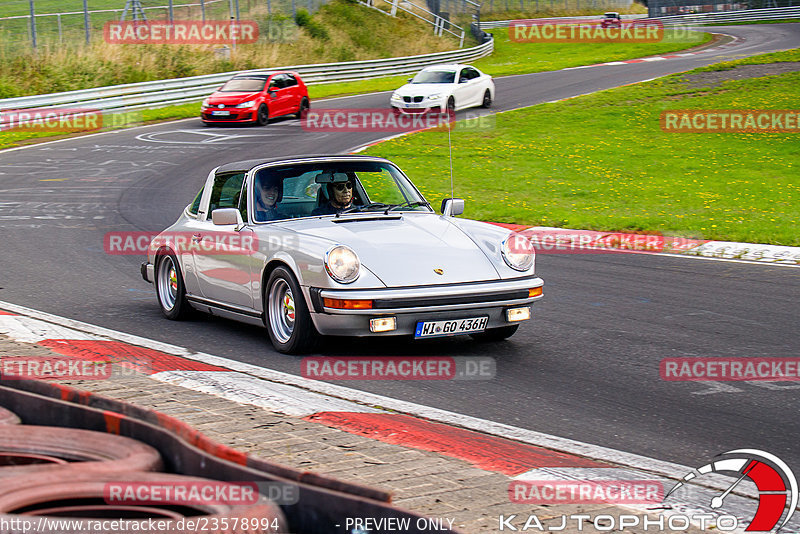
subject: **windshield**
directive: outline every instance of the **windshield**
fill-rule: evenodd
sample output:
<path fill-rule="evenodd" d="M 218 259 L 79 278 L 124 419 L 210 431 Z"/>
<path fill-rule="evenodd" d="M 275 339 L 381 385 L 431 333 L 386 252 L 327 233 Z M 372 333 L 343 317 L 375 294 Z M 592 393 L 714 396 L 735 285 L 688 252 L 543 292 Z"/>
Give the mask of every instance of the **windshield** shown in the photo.
<path fill-rule="evenodd" d="M 331 161 L 266 168 L 257 172 L 254 182 L 252 204 L 252 217 L 255 222 L 265 222 L 311 216 L 337 215 L 363 212 L 432 211 L 426 201 L 399 169 L 393 165 L 383 162 L 355 161 Z"/>
<path fill-rule="evenodd" d="M 222 92 L 259 92 L 263 90 L 266 82 L 266 78 L 235 78 L 225 83 L 219 90 Z"/>
<path fill-rule="evenodd" d="M 454 83 L 455 77 L 455 71 L 422 71 L 415 76 L 411 82 L 412 84 L 433 83 Z"/>

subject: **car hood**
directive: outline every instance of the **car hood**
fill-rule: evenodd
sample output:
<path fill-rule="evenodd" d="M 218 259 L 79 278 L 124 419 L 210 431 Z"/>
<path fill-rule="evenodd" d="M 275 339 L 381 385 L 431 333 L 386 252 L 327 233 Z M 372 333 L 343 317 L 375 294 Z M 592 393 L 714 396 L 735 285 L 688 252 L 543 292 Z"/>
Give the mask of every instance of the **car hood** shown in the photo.
<path fill-rule="evenodd" d="M 397 217 L 378 215 L 374 217 L 346 215 L 340 218 L 307 219 L 288 222 L 284 226 L 300 233 L 327 239 L 333 244 L 343 244 L 352 248 L 357 254 L 364 268 L 368 269 L 386 285 L 392 287 L 469 282 L 500 279 L 500 275 L 484 252 L 464 231 L 444 217 L 432 214 L 405 214 Z M 436 274 L 435 269 L 441 270 L 443 274 Z"/>
<path fill-rule="evenodd" d="M 256 99 L 259 94 L 258 92 L 216 92 L 209 97 L 209 104 L 213 105 L 220 104 L 238 104 L 250 100 Z"/>
<path fill-rule="evenodd" d="M 451 90 L 452 84 L 442 83 L 435 84 L 407 84 L 394 91 L 400 96 L 424 96 L 439 93 L 446 93 Z"/>

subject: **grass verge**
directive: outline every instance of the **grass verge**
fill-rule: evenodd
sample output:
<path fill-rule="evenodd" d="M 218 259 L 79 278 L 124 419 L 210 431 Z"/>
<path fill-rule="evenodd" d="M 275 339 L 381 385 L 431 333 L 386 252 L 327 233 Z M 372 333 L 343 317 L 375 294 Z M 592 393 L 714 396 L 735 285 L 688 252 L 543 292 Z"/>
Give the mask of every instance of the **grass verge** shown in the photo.
<path fill-rule="evenodd" d="M 565 44 L 547 43 L 519 43 L 508 40 L 508 29 L 493 30 L 495 37 L 495 53 L 474 63 L 493 76 L 552 70 L 601 62 L 633 58 L 684 49 L 699 42 L 704 43 L 711 39 L 710 34 L 698 34 L 694 36 L 695 42 L 683 43 L 572 43 Z M 311 102 L 325 98 L 392 90 L 403 84 L 409 76 L 405 75 L 350 82 L 315 85 L 309 87 Z M 199 102 L 172 106 L 134 113 L 135 119 L 115 125 L 116 128 L 146 123 L 195 117 L 199 115 Z M 0 136 L 0 149 L 38 141 L 48 137 L 59 137 L 64 135 L 55 133 L 18 131 L 14 132 L 3 132 Z"/>
<path fill-rule="evenodd" d="M 501 222 L 612 231 L 649 232 L 700 238 L 799 246 L 800 212 L 800 133 L 674 133 L 661 131 L 659 119 L 663 109 L 796 109 L 800 96 L 800 71 L 738 80 L 733 72 L 715 73 L 713 81 L 694 76 L 737 66 L 800 60 L 800 49 L 746 59 L 563 101 L 497 114 L 495 128 L 488 130 L 455 129 L 452 134 L 456 193 L 466 199 L 468 217 Z M 449 194 L 448 146 L 446 132 L 429 131 L 399 138 L 369 148 L 366 153 L 388 157 L 399 164 L 432 202 Z"/>

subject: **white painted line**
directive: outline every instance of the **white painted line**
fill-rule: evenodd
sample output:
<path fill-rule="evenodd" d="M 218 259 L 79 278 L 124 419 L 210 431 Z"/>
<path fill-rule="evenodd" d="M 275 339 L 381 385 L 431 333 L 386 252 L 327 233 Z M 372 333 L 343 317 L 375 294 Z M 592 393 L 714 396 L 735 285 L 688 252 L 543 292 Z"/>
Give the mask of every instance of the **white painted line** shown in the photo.
<path fill-rule="evenodd" d="M 651 62 L 654 61 L 660 61 L 665 60 L 668 58 L 660 57 L 652 57 L 650 58 L 644 58 L 643 61 Z"/>
<path fill-rule="evenodd" d="M 0 315 L 0 334 L 3 334 L 21 343 L 29 343 L 33 344 L 48 339 L 94 340 L 101 339 L 97 336 L 93 335 L 56 324 L 41 321 L 24 316 Z"/>
<path fill-rule="evenodd" d="M 157 380 L 197 391 L 214 395 L 239 403 L 252 405 L 296 417 L 303 417 L 322 412 L 343 412 L 386 413 L 386 412 L 348 401 L 334 398 L 295 387 L 262 380 L 249 375 L 237 372 L 175 371 L 163 371 L 149 376 Z"/>
<path fill-rule="evenodd" d="M 554 450 L 598 460 L 617 465 L 633 467 L 651 474 L 677 479 L 689 472 L 692 468 L 592 444 L 585 443 L 469 416 L 328 383 L 311 380 L 294 375 L 203 353 L 190 353 L 187 349 L 148 339 L 61 317 L 10 303 L 0 301 L 0 308 L 12 312 L 81 331 L 87 334 L 93 334 L 181 356 L 188 359 L 222 367 L 275 383 L 292 386 L 375 409 L 386 409 L 526 443 Z M 704 477 L 704 485 L 713 489 L 725 490 L 728 484 Z"/>

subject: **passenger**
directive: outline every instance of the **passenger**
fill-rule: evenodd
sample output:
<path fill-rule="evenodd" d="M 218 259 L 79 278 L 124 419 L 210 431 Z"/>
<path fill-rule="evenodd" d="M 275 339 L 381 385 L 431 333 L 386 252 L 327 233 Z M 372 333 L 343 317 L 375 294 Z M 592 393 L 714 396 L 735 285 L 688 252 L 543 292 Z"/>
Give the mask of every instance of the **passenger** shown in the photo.
<path fill-rule="evenodd" d="M 327 184 L 328 200 L 325 204 L 316 208 L 312 211 L 312 215 L 321 215 L 336 214 L 351 207 L 353 203 L 353 183 L 351 179 L 345 182 L 331 183 Z"/>
<path fill-rule="evenodd" d="M 255 221 L 268 221 L 284 219 L 285 215 L 278 210 L 277 203 L 282 200 L 282 181 L 277 178 L 266 178 L 261 180 L 259 190 L 256 197 L 255 212 Z"/>

